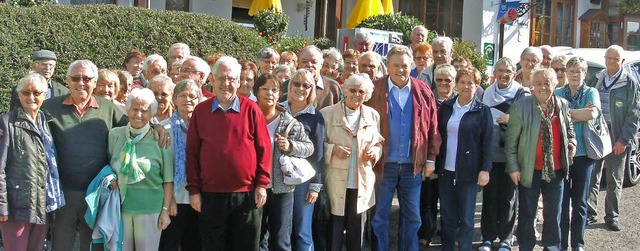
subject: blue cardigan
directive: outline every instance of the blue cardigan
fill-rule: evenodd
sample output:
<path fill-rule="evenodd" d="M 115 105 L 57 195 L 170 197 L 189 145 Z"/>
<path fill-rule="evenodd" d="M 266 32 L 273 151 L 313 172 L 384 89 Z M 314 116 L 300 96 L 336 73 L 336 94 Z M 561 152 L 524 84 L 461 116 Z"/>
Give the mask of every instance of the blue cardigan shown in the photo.
<path fill-rule="evenodd" d="M 492 159 L 495 148 L 493 144 L 493 121 L 490 109 L 476 98 L 472 102 L 470 110 L 464 114 L 460 122 L 458 133 L 458 138 L 455 179 L 459 182 L 472 183 L 476 183 L 480 171 L 485 171 L 490 172 L 492 168 Z M 438 129 L 442 139 L 440 147 L 440 152 L 436 159 L 436 171 L 440 176 L 444 170 L 444 165 L 446 157 L 447 143 L 447 124 L 453 112 L 453 107 L 458 97 L 456 96 L 443 102 L 438 109 Z"/>

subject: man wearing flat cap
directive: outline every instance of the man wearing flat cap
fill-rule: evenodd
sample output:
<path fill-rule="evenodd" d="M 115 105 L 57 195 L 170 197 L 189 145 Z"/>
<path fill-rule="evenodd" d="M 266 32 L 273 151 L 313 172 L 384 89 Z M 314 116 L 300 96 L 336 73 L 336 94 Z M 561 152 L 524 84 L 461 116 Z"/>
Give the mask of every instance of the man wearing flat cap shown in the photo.
<path fill-rule="evenodd" d="M 69 89 L 60 83 L 56 82 L 51 79 L 54 73 L 56 65 L 57 58 L 55 53 L 51 51 L 47 50 L 37 50 L 32 55 L 32 65 L 31 70 L 43 76 L 47 80 L 48 86 L 45 99 L 48 99 L 52 97 L 64 95 L 69 93 Z M 17 93 L 15 86 L 12 91 L 11 99 L 10 104 L 10 110 L 12 110 L 19 105 L 19 101 Z"/>

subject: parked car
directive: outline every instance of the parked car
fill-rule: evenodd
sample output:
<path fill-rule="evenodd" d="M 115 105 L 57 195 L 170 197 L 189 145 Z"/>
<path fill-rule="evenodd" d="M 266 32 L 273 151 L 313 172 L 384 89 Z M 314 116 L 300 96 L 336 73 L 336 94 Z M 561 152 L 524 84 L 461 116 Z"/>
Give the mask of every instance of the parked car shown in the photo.
<path fill-rule="evenodd" d="M 570 57 L 575 56 L 583 57 L 587 61 L 588 67 L 588 72 L 585 80 L 588 86 L 595 86 L 597 80 L 595 76 L 597 73 L 605 69 L 605 59 L 604 57 L 606 49 L 598 48 L 582 48 L 560 47 L 555 47 L 554 49 L 557 55 L 564 54 Z M 628 154 L 626 163 L 625 172 L 624 187 L 636 186 L 640 181 L 640 150 L 634 149 Z M 624 51 L 625 59 L 622 66 L 629 72 L 636 81 L 640 80 L 640 51 Z M 636 137 L 636 142 L 640 143 L 640 133 Z"/>

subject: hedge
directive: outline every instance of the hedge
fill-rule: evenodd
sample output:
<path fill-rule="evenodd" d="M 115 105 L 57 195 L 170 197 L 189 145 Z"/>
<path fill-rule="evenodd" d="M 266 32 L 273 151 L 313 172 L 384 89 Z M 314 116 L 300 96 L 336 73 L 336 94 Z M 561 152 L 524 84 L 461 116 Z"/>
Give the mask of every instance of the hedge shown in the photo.
<path fill-rule="evenodd" d="M 122 61 L 130 49 L 135 48 L 139 49 L 148 55 L 155 53 L 165 55 L 170 45 L 177 42 L 183 42 L 191 46 L 192 55 L 205 56 L 220 52 L 239 58 L 255 59 L 256 52 L 268 45 L 265 39 L 259 37 L 255 30 L 241 26 L 228 20 L 211 15 L 182 12 L 151 10 L 133 7 L 109 5 L 53 6 L 17 7 L 0 3 L 0 69 L 0 113 L 8 110 L 10 91 L 17 81 L 30 70 L 32 52 L 41 49 L 48 49 L 56 52 L 58 59 L 54 80 L 64 83 L 67 67 L 73 61 L 79 59 L 89 59 L 102 68 L 121 68 Z"/>

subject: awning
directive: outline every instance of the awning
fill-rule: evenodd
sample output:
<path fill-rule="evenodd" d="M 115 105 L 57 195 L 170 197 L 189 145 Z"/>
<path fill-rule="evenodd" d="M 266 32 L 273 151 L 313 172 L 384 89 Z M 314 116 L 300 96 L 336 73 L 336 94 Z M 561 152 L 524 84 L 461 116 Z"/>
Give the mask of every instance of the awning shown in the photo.
<path fill-rule="evenodd" d="M 280 0 L 253 0 L 248 13 L 251 16 L 253 16 L 261 11 L 265 9 L 271 9 L 275 11 L 282 11 L 282 5 Z"/>
<path fill-rule="evenodd" d="M 351 13 L 348 21 L 346 27 L 349 28 L 354 28 L 361 22 L 365 19 L 372 16 L 381 15 L 385 14 L 381 0 L 358 0 L 355 5 Z M 391 2 L 391 0 L 388 1 Z"/>
<path fill-rule="evenodd" d="M 394 12 L 393 7 L 393 1 L 391 0 L 382 0 L 383 10 L 384 8 L 384 14 L 392 14 Z"/>

